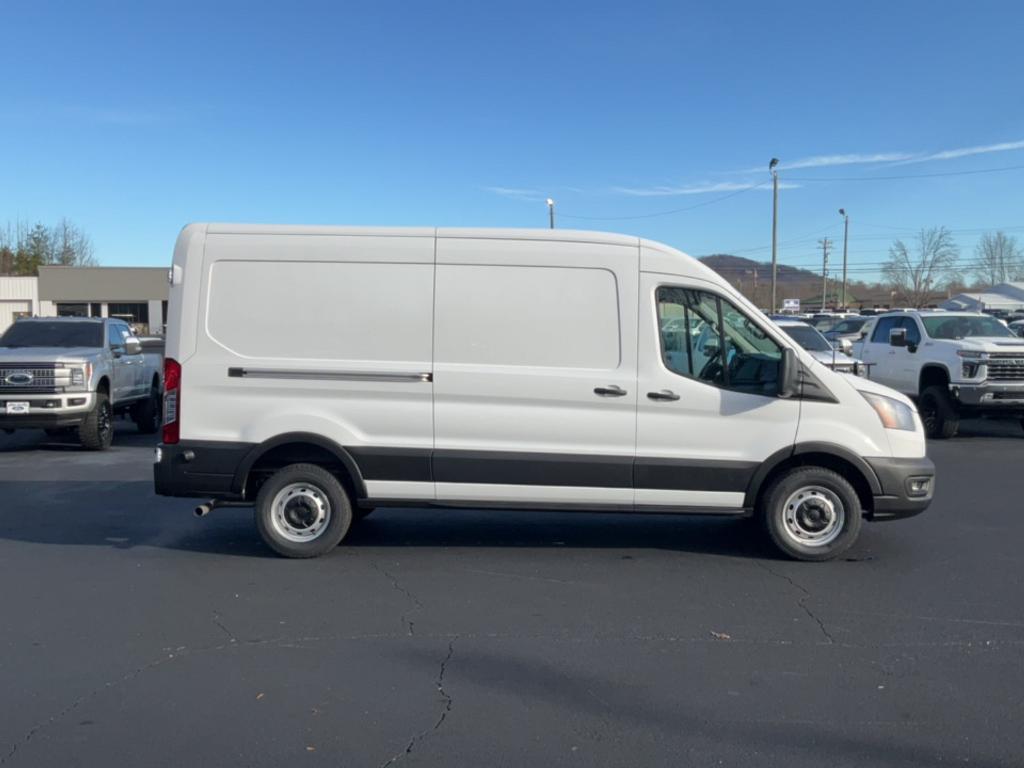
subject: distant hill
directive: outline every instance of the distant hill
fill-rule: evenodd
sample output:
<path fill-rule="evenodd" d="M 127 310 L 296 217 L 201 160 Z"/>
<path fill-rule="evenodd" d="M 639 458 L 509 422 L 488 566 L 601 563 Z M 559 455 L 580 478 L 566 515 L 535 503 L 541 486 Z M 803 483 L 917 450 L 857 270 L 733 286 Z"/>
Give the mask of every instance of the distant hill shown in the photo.
<path fill-rule="evenodd" d="M 765 307 L 770 303 L 771 277 L 771 264 L 728 254 L 714 254 L 698 259 L 727 280 L 758 306 Z M 800 298 L 803 306 L 820 306 L 822 290 L 822 273 L 780 264 L 777 267 L 777 298 L 780 304 L 786 298 Z M 889 301 L 888 292 L 881 286 L 852 281 L 848 281 L 848 304 L 872 306 Z M 841 290 L 841 272 L 836 271 L 830 267 L 828 287 L 828 304 L 838 304 L 839 294 Z"/>

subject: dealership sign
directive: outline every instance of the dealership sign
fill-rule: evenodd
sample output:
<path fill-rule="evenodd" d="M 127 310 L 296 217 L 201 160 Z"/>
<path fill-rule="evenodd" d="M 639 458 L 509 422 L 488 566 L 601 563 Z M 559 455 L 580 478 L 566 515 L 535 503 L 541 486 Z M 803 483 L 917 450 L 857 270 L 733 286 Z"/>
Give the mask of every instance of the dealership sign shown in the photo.
<path fill-rule="evenodd" d="M 783 299 L 783 311 L 800 312 L 800 299 Z"/>

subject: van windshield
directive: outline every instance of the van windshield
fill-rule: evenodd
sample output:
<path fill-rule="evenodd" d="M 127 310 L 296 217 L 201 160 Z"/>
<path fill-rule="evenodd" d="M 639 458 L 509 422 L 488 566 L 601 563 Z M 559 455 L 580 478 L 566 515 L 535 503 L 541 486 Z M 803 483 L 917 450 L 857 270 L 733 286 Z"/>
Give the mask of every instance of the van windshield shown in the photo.
<path fill-rule="evenodd" d="M 11 348 L 34 347 L 103 347 L 103 326 L 101 322 L 42 321 L 32 320 L 14 323 L 0 338 L 0 347 Z"/>
<path fill-rule="evenodd" d="M 943 316 L 939 315 L 921 318 L 929 338 L 937 339 L 956 340 L 972 337 L 1005 337 L 1016 338 L 1014 334 L 999 321 L 992 317 L 963 315 Z"/>

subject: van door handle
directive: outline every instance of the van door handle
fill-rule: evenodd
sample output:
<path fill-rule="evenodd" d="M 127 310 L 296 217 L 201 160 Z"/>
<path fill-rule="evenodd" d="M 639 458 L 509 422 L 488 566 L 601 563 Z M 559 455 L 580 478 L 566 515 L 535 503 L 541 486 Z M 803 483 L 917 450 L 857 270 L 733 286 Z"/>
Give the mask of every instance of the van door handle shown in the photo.
<path fill-rule="evenodd" d="M 656 392 L 647 392 L 647 398 L 658 401 L 676 401 L 680 399 L 679 395 L 667 389 Z"/>
<path fill-rule="evenodd" d="M 627 391 L 616 385 L 612 385 L 607 387 L 597 387 L 593 390 L 595 394 L 606 397 L 619 397 L 627 395 Z"/>

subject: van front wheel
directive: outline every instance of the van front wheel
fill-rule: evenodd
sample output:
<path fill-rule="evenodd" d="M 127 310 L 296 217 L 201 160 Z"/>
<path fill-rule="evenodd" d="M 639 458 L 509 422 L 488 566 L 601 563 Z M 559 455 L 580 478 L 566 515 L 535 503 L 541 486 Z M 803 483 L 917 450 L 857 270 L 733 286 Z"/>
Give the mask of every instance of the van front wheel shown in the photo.
<path fill-rule="evenodd" d="M 353 516 L 350 500 L 338 479 L 319 466 L 308 464 L 293 464 L 278 470 L 261 487 L 255 503 L 255 521 L 260 534 L 267 545 L 280 555 L 292 558 L 309 558 L 325 554 L 337 546 L 349 530 Z"/>
<path fill-rule="evenodd" d="M 785 473 L 774 480 L 764 497 L 760 514 L 770 537 L 778 549 L 791 558 L 807 561 L 823 561 L 833 559 L 847 550 L 857 540 L 862 520 L 862 509 L 856 492 L 849 482 L 836 472 L 819 467 L 799 467 Z"/>

